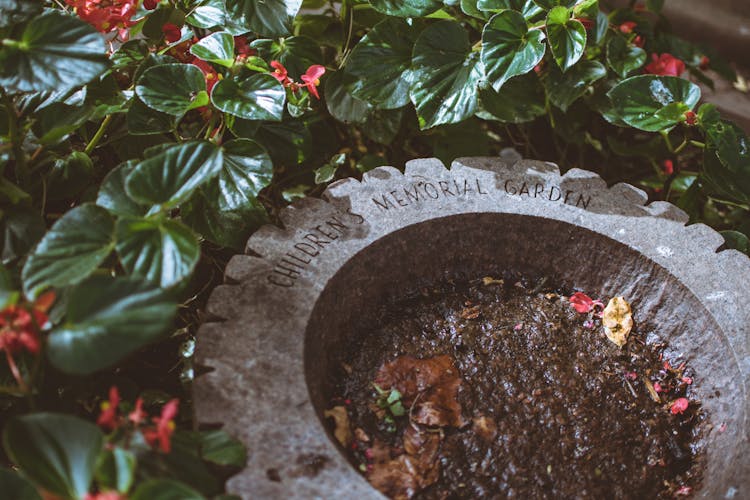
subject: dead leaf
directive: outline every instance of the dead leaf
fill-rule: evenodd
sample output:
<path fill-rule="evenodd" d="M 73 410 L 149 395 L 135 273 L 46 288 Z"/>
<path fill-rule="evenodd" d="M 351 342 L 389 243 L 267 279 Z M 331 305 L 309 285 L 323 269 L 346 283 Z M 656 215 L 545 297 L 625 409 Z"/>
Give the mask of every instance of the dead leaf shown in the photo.
<path fill-rule="evenodd" d="M 460 314 L 461 319 L 474 319 L 478 318 L 481 312 L 480 310 L 480 306 L 476 305 L 478 306 L 471 307 L 464 309 Z"/>
<path fill-rule="evenodd" d="M 503 285 L 505 280 L 501 279 L 496 279 L 492 277 L 488 276 L 484 277 L 483 277 L 482 281 L 484 286 L 487 286 L 495 284 L 499 285 Z"/>
<path fill-rule="evenodd" d="M 439 450 L 442 439 L 442 433 L 428 432 L 415 426 L 408 426 L 403 437 L 404 449 L 406 453 L 394 458 L 390 458 L 390 453 L 382 444 L 376 441 L 373 451 L 373 465 L 372 470 L 368 476 L 368 481 L 382 493 L 391 498 L 398 499 L 408 499 L 438 480 L 440 473 Z"/>
<path fill-rule="evenodd" d="M 627 342 L 627 338 L 633 326 L 633 322 L 631 308 L 628 302 L 622 297 L 614 297 L 609 301 L 602 314 L 602 323 L 605 329 L 605 333 L 608 339 L 620 347 L 624 346 Z"/>
<path fill-rule="evenodd" d="M 410 356 L 403 356 L 381 366 L 376 376 L 375 383 L 383 388 L 397 389 L 402 394 L 402 402 L 406 408 L 414 405 L 412 416 L 416 422 L 432 426 L 451 426 L 460 427 L 466 424 L 461 413 L 462 409 L 457 397 L 462 381 L 451 357 L 447 355 L 426 359 L 417 359 Z"/>
<path fill-rule="evenodd" d="M 368 443 L 370 442 L 370 438 L 367 434 L 363 429 L 358 427 L 354 431 L 354 435 L 357 440 L 361 442 Z"/>
<path fill-rule="evenodd" d="M 329 410 L 324 410 L 324 416 L 333 418 L 335 423 L 334 436 L 342 446 L 347 447 L 351 442 L 353 437 L 350 426 L 348 414 L 344 406 L 336 406 Z"/>
<path fill-rule="evenodd" d="M 648 391 L 650 396 L 655 403 L 661 403 L 661 399 L 654 386 L 650 379 L 646 376 L 642 376 L 641 378 Z"/>
<path fill-rule="evenodd" d="M 473 422 L 472 430 L 483 439 L 487 441 L 493 441 L 497 435 L 497 425 L 493 419 L 482 415 L 473 419 L 472 424 Z"/>

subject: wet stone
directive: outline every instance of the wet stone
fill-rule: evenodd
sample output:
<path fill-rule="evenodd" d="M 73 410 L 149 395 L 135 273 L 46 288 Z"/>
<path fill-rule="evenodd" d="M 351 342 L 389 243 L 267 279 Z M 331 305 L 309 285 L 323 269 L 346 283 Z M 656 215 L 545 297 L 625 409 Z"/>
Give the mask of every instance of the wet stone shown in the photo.
<path fill-rule="evenodd" d="M 368 322 L 377 327 L 379 310 L 409 292 L 452 280 L 466 283 L 480 276 L 501 276 L 511 272 L 565 291 L 582 290 L 595 297 L 628 297 L 639 337 L 649 344 L 665 343 L 664 357 L 685 360 L 696 375 L 689 400 L 699 401 L 704 421 L 694 446 L 704 454 L 703 480 L 695 483 L 694 495 L 703 498 L 750 498 L 750 398 L 750 348 L 748 344 L 750 259 L 734 250 L 722 250 L 723 237 L 703 224 L 688 225 L 685 214 L 667 202 L 647 204 L 644 192 L 625 184 L 609 186 L 595 174 L 574 168 L 561 176 L 554 164 L 508 158 L 460 158 L 448 169 L 435 159 L 413 160 L 402 170 L 382 166 L 364 175 L 362 181 L 347 179 L 332 184 L 320 199 L 301 200 L 279 214 L 284 227 L 266 226 L 249 238 L 246 255 L 234 256 L 227 269 L 227 284 L 216 288 L 206 308 L 213 321 L 201 326 L 196 345 L 197 361 L 208 370 L 195 381 L 196 419 L 206 425 L 222 424 L 248 446 L 247 467 L 228 481 L 228 491 L 250 499 L 383 498 L 362 476 L 334 436 L 334 423 L 323 415 L 341 395 L 341 362 L 350 346 L 375 331 L 357 327 Z M 507 422 L 482 407 L 483 414 L 468 413 L 456 421 L 477 432 L 477 447 L 507 435 Z M 554 383 L 514 390 L 511 405 L 550 398 Z M 586 411 L 550 405 L 548 423 L 558 426 L 572 426 Z M 510 463 L 492 472 L 529 482 L 534 474 Z M 435 452 L 435 437 L 409 434 L 409 447 L 428 442 L 430 460 Z M 468 461 L 472 471 L 492 470 L 492 462 L 477 456 Z M 482 345 L 455 338 L 453 347 L 482 352 Z M 640 399 L 650 392 L 640 380 L 631 381 Z M 502 400 L 511 393 L 488 385 L 486 392 Z M 426 467 L 424 484 L 439 479 L 436 468 Z M 481 312 L 467 310 L 462 321 L 481 321 Z M 529 362 L 530 356 L 512 352 L 519 366 Z M 571 346 L 560 344 L 559 349 L 572 355 Z M 540 473 L 555 475 L 554 464 Z M 413 465 L 415 454 L 401 464 Z M 608 384 L 606 376 L 595 383 Z"/>

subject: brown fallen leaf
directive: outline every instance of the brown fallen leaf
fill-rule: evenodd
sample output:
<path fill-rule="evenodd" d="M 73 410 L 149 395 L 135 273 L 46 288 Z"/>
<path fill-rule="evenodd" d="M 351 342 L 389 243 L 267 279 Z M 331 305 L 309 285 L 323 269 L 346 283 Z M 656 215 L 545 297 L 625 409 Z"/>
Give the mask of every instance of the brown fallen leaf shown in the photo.
<path fill-rule="evenodd" d="M 425 431 L 415 426 L 409 425 L 404 433 L 403 440 L 405 453 L 394 458 L 390 457 L 390 450 L 377 441 L 372 450 L 372 469 L 368 476 L 368 481 L 382 493 L 391 498 L 398 499 L 410 499 L 418 492 L 436 482 L 440 474 L 439 450 L 442 439 L 442 433 Z"/>
<path fill-rule="evenodd" d="M 501 279 L 496 279 L 492 277 L 488 276 L 484 277 L 483 276 L 482 282 L 484 286 L 487 286 L 495 284 L 499 285 L 503 285 L 505 280 Z"/>
<path fill-rule="evenodd" d="M 486 441 L 493 441 L 497 435 L 497 426 L 493 418 L 483 416 L 475 417 L 472 421 L 472 430 L 483 439 Z"/>
<path fill-rule="evenodd" d="M 466 423 L 461 413 L 462 409 L 457 397 L 462 381 L 451 357 L 447 355 L 426 359 L 419 359 L 409 356 L 403 356 L 389 363 L 385 363 L 378 371 L 375 382 L 379 387 L 399 390 L 405 407 L 415 406 L 411 414 L 416 422 L 432 426 L 449 426 L 462 427 Z"/>
<path fill-rule="evenodd" d="M 481 312 L 480 310 L 480 306 L 475 306 L 464 309 L 460 314 L 461 319 L 474 319 L 478 318 Z"/>
<path fill-rule="evenodd" d="M 334 435 L 342 446 L 346 447 L 351 443 L 353 436 L 350 426 L 348 414 L 344 406 L 336 406 L 331 409 L 324 411 L 324 416 L 327 417 L 333 418 L 335 424 Z"/>
<path fill-rule="evenodd" d="M 604 327 L 607 338 L 619 347 L 625 346 L 629 334 L 633 326 L 632 312 L 629 303 L 622 297 L 614 297 L 609 301 L 602 314 L 602 323 Z"/>
<path fill-rule="evenodd" d="M 354 435 L 357 440 L 361 442 L 368 443 L 370 442 L 370 438 L 367 434 L 363 429 L 358 427 L 354 431 Z"/>

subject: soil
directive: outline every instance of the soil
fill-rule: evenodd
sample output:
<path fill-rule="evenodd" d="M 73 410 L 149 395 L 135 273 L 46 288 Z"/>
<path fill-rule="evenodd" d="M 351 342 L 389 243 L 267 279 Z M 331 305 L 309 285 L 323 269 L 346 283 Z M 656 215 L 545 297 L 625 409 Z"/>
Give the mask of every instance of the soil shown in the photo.
<path fill-rule="evenodd" d="M 423 289 L 382 308 L 379 318 L 364 325 L 345 349 L 338 392 L 343 398 L 332 403 L 345 406 L 355 438 L 348 445 L 350 459 L 376 487 L 392 498 L 667 498 L 689 494 L 700 485 L 703 456 L 699 443 L 702 415 L 699 402 L 691 397 L 694 374 L 682 362 L 664 357 L 664 344 L 647 343 L 636 325 L 622 349 L 607 339 L 596 313 L 580 314 L 573 309 L 565 294 L 531 288 L 518 280 L 477 280 L 466 283 L 448 283 L 432 289 Z M 401 416 L 384 402 L 388 394 L 406 410 Z M 687 396 L 690 405 L 681 413 L 674 401 Z"/>

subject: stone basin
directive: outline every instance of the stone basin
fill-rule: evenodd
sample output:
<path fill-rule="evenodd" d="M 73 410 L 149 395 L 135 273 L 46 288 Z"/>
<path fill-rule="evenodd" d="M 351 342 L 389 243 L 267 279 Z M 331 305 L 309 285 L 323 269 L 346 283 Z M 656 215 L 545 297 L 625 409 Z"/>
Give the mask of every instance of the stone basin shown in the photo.
<path fill-rule="evenodd" d="M 580 289 L 599 297 L 622 295 L 631 302 L 640 331 L 668 342 L 671 355 L 682 357 L 695 371 L 694 397 L 700 399 L 707 415 L 703 439 L 707 460 L 703 486 L 694 494 L 698 498 L 750 498 L 750 437 L 748 384 L 750 380 L 750 306 L 750 258 L 734 250 L 721 250 L 724 238 L 704 224 L 686 225 L 688 216 L 668 202 L 646 204 L 646 194 L 627 184 L 608 185 L 594 173 L 573 168 L 561 177 L 556 166 L 545 162 L 491 158 L 457 159 L 449 170 L 435 158 L 408 162 L 404 172 L 383 166 L 365 174 L 361 182 L 349 178 L 330 185 L 322 200 L 309 198 L 292 205 L 279 215 L 284 227 L 264 226 L 249 239 L 246 255 L 235 256 L 226 268 L 226 284 L 215 289 L 206 308 L 213 321 L 203 324 L 197 336 L 197 361 L 210 370 L 195 380 L 195 413 L 200 424 L 221 424 L 248 446 L 247 467 L 228 482 L 228 491 L 252 499 L 384 498 L 351 466 L 322 416 L 332 396 L 331 372 L 349 336 L 386 301 L 420 285 L 451 278 L 497 275 L 509 270 L 568 289 Z"/>

